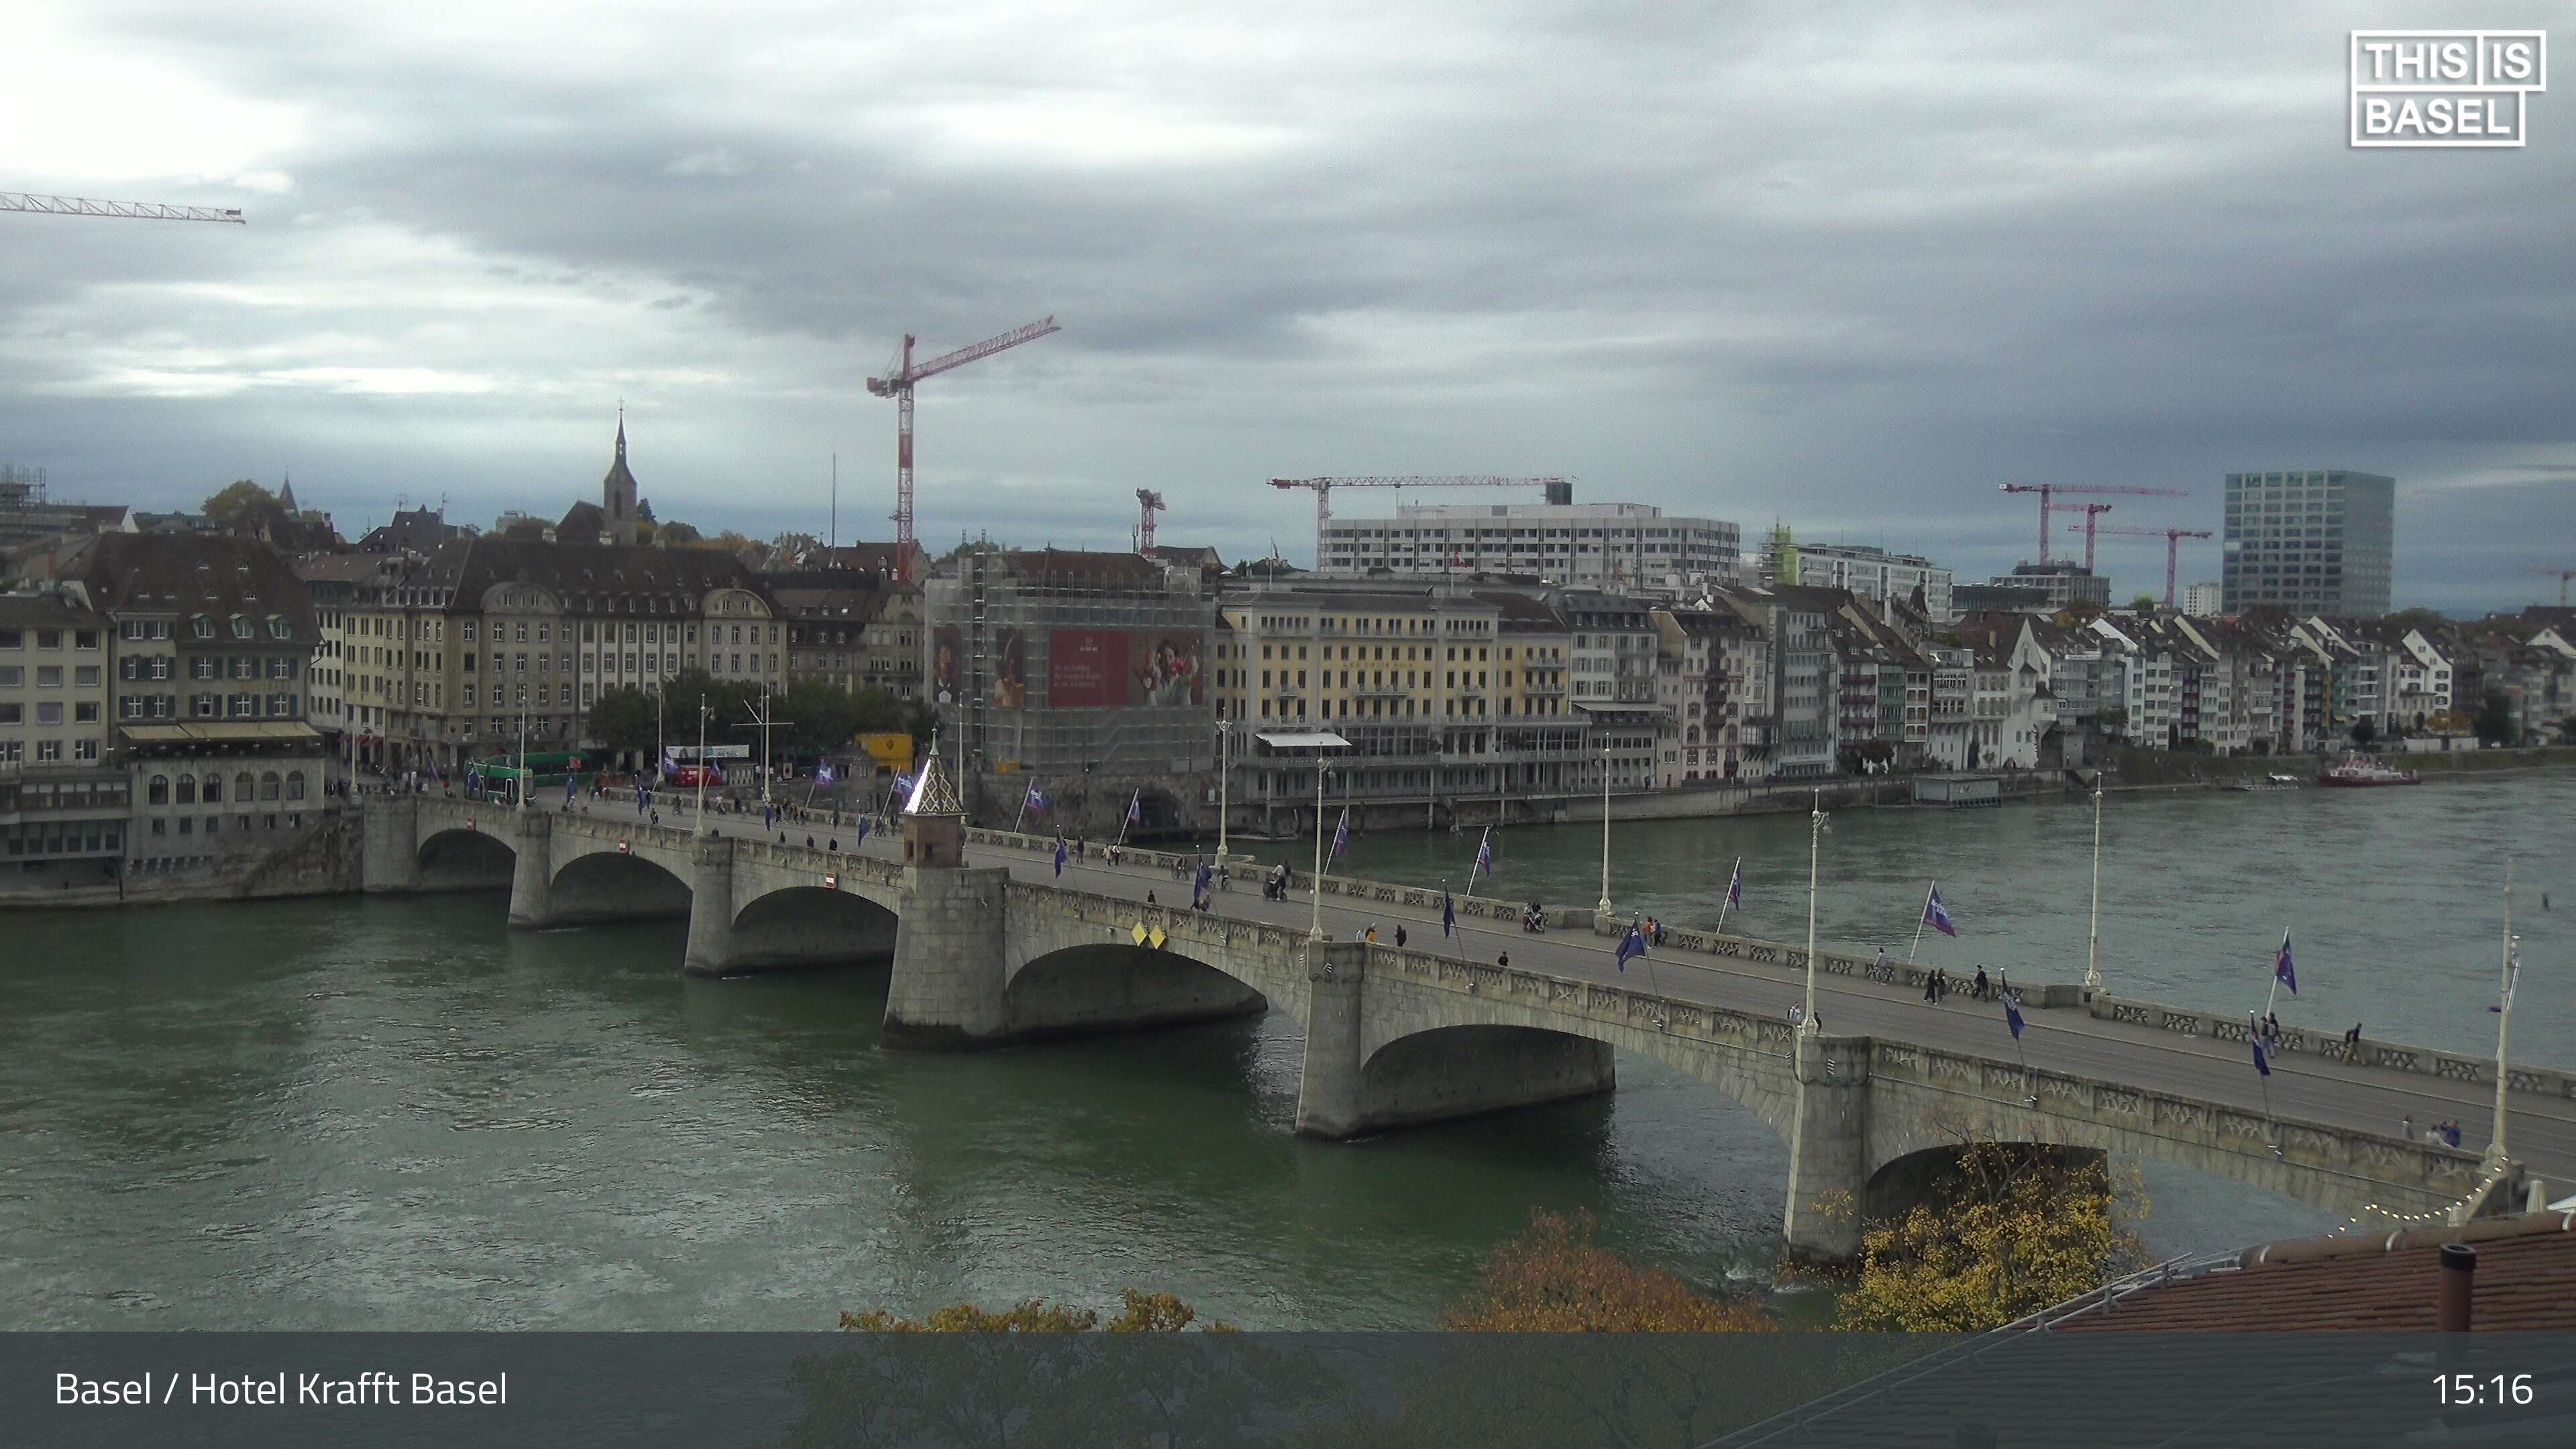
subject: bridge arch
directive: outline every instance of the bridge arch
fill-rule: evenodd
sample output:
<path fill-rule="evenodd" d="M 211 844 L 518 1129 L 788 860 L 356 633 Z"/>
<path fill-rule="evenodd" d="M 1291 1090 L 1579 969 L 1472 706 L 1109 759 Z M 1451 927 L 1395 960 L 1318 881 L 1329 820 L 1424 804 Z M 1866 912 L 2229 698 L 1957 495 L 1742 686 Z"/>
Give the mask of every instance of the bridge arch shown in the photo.
<path fill-rule="evenodd" d="M 1469 1024 L 1433 1028 L 1397 1037 L 1367 1056 L 1360 1065 L 1358 1117 L 1366 1129 L 1377 1130 L 1595 1095 L 1616 1089 L 1615 1055 L 1611 1044 L 1593 1037 L 1541 1027 L 1500 1024 Z"/>
<path fill-rule="evenodd" d="M 1032 957 L 1012 972 L 1004 988 L 1004 1007 L 1010 1021 L 1027 1024 L 1014 1034 L 1024 1037 L 1088 1035 L 1106 1030 L 1127 1031 L 1265 1012 L 1271 1004 L 1263 992 L 1219 967 L 1181 952 L 1119 942 L 1094 942 L 1061 947 Z"/>
<path fill-rule="evenodd" d="M 571 924 L 599 920 L 688 915 L 694 896 L 688 883 L 666 867 L 642 855 L 613 851 L 594 851 L 575 856 L 555 870 L 548 893 L 551 905 L 549 924 Z"/>
<path fill-rule="evenodd" d="M 777 888 L 754 898 L 737 911 L 732 922 L 727 967 L 728 971 L 891 959 L 897 945 L 898 917 L 889 908 L 858 893 L 811 884 Z"/>
<path fill-rule="evenodd" d="M 420 891 L 448 891 L 505 888 L 511 886 L 517 851 L 510 840 L 476 829 L 452 828 L 435 832 L 421 842 L 415 855 Z"/>

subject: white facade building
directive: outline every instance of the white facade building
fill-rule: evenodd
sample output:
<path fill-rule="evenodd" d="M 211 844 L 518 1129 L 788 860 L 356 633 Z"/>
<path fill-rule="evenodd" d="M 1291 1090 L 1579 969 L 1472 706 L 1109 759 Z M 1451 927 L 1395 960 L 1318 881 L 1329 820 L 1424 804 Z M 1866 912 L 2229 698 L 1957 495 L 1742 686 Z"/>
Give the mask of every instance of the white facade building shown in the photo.
<path fill-rule="evenodd" d="M 2182 612 L 2191 617 L 2216 617 L 2223 613 L 2223 585 L 2215 581 L 2194 583 L 2184 586 Z"/>
<path fill-rule="evenodd" d="M 1908 603 L 1918 588 L 1923 592 L 1926 617 L 1935 625 L 1953 621 L 1952 572 L 1918 556 L 1893 553 L 1869 546 L 1798 543 L 1786 544 L 1796 577 L 1787 577 L 1781 557 L 1781 546 L 1777 541 L 1765 547 L 1760 567 L 1763 581 L 1843 589 L 1872 601 Z"/>
<path fill-rule="evenodd" d="M 1633 593 L 1697 593 L 1703 586 L 1734 581 L 1740 562 L 1741 530 L 1736 523 L 1706 518 L 1669 516 L 1650 504 L 1401 505 L 1393 518 L 1335 518 L 1324 527 L 1321 571 L 1360 574 L 1381 569 L 1397 576 L 1434 577 L 1447 573 L 1503 573 L 1536 576 L 1562 586 L 1616 588 Z"/>

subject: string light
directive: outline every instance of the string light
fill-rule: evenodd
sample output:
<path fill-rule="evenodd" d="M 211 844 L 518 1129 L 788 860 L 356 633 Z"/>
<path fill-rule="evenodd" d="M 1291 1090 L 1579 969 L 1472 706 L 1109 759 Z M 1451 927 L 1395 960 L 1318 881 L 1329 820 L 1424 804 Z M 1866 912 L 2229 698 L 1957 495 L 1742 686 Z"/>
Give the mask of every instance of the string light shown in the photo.
<path fill-rule="evenodd" d="M 2454 1202 L 2426 1213 L 2401 1214 L 2374 1202 L 2365 1204 L 2360 1213 L 2347 1220 L 2345 1229 L 2362 1227 L 2364 1217 L 2375 1213 L 2386 1221 L 2404 1224 L 2431 1222 L 2437 1220 L 2448 1221 L 2452 1213 L 2483 1196 L 2503 1175 L 2506 1164 L 2499 1162 L 2468 1192 Z"/>

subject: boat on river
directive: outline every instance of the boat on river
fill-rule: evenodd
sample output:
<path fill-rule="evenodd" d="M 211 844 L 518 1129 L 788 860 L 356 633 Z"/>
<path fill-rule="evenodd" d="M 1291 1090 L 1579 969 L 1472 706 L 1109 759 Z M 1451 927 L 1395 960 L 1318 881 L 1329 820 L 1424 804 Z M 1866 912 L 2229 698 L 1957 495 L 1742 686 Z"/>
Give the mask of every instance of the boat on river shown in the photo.
<path fill-rule="evenodd" d="M 2364 787 L 2421 784 L 2421 773 L 2391 767 L 2371 756 L 2357 751 L 2348 751 L 2339 762 L 2320 771 L 2317 782 L 2321 786 L 2346 787 Z"/>

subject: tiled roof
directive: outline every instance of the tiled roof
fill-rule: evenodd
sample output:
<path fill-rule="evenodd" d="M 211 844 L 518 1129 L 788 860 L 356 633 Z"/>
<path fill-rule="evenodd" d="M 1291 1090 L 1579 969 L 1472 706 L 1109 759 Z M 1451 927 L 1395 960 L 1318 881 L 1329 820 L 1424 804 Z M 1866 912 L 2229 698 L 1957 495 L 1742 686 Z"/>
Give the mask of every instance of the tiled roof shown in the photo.
<path fill-rule="evenodd" d="M 16 594 L 0 594 L 0 626 L 18 628 L 94 627 L 106 623 L 104 616 L 82 608 L 52 593 L 38 595 Z"/>
<path fill-rule="evenodd" d="M 107 534 L 92 539 L 79 573 L 95 606 L 108 611 L 201 613 L 216 617 L 284 615 L 300 642 L 319 638 L 305 588 L 286 558 L 264 542 L 230 536 Z"/>
<path fill-rule="evenodd" d="M 2247 1251 L 2236 1271 L 2220 1271 L 2147 1289 L 2121 1299 L 2113 1311 L 2081 1314 L 2057 1325 L 2068 1330 L 2347 1330 L 2434 1331 L 2440 1273 L 2439 1246 L 2447 1242 L 2469 1242 L 2479 1252 L 2472 1299 L 2472 1327 L 2481 1330 L 2565 1330 L 2576 1325 L 2576 1215 L 2556 1212 L 2364 1236 L 2296 1240 Z"/>
<path fill-rule="evenodd" d="M 691 616 L 702 612 L 707 595 L 720 588 L 739 588 L 757 595 L 779 613 L 777 601 L 767 582 L 724 549 L 531 542 L 507 539 L 477 538 L 449 543 L 438 550 L 408 581 L 412 587 L 453 592 L 453 607 L 477 612 L 486 591 L 500 582 L 525 582 L 557 595 L 569 612 Z"/>

